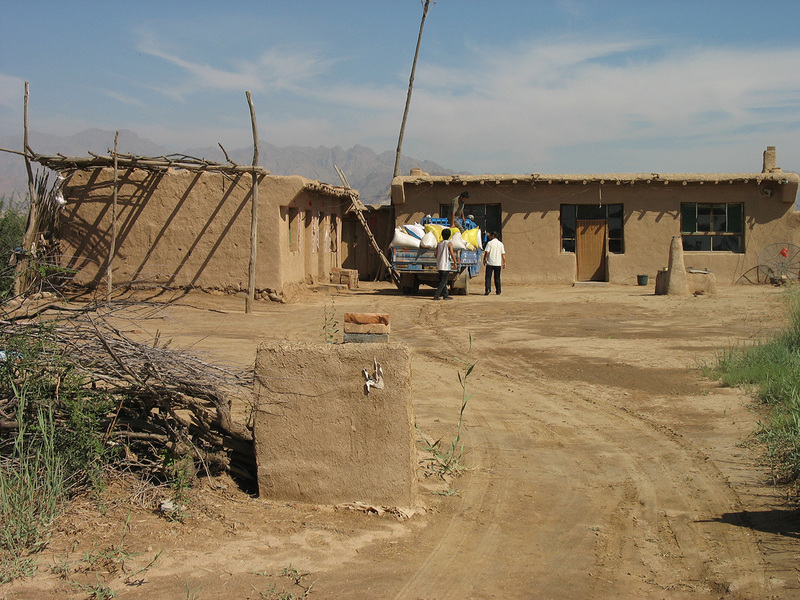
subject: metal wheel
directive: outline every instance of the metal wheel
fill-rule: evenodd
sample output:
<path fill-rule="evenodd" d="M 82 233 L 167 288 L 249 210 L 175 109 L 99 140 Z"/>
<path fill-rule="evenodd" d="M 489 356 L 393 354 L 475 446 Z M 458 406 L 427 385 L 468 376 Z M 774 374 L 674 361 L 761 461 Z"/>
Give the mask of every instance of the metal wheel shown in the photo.
<path fill-rule="evenodd" d="M 764 277 L 767 281 L 780 280 L 796 280 L 800 279 L 800 246 L 787 243 L 774 243 L 766 246 L 758 253 L 758 265 L 759 275 Z"/>

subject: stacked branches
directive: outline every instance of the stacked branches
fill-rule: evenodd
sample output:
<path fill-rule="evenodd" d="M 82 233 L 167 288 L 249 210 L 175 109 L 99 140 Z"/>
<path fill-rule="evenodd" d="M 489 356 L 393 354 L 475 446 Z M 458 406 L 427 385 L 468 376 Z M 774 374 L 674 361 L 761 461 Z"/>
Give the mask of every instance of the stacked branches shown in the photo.
<path fill-rule="evenodd" d="M 43 155 L 31 153 L 31 160 L 49 168 L 59 171 L 113 167 L 115 158 L 119 168 L 136 168 L 153 171 L 164 171 L 170 168 L 174 168 L 195 171 L 209 171 L 233 173 L 246 173 L 269 174 L 269 171 L 258 166 L 239 165 L 228 158 L 229 164 L 223 164 L 181 154 L 174 154 L 156 157 L 151 157 L 120 153 L 111 153 L 111 155 L 101 155 L 90 152 L 88 157 L 70 157 L 62 154 L 52 155 Z"/>
<path fill-rule="evenodd" d="M 35 369 L 40 373 L 51 372 L 60 383 L 66 369 L 80 375 L 82 398 L 106 407 L 97 433 L 104 448 L 113 452 L 117 466 L 142 471 L 155 476 L 165 473 L 166 463 L 186 458 L 209 474 L 224 472 L 248 481 L 253 481 L 256 468 L 249 425 L 235 421 L 231 413 L 232 400 L 238 400 L 245 407 L 252 397 L 253 381 L 252 371 L 221 367 L 207 362 L 194 353 L 169 348 L 169 342 L 163 343 L 158 333 L 149 339 L 137 340 L 123 331 L 123 327 L 142 336 L 142 322 L 159 315 L 157 303 L 116 300 L 112 303 L 95 303 L 77 308 L 57 303 L 43 305 L 23 316 L 7 315 L 0 323 L 0 337 L 4 343 L 6 366 L 17 370 L 18 379 L 31 375 L 31 370 L 13 362 L 22 360 L 22 355 L 10 349 L 19 346 L 21 340 L 28 340 L 27 346 L 40 346 L 44 337 L 49 350 L 37 354 Z M 10 385 L 0 400 L 0 432 L 16 429 L 14 419 L 17 399 Z M 59 396 L 59 383 L 55 383 L 51 400 L 57 417 L 65 421 L 65 400 Z"/>

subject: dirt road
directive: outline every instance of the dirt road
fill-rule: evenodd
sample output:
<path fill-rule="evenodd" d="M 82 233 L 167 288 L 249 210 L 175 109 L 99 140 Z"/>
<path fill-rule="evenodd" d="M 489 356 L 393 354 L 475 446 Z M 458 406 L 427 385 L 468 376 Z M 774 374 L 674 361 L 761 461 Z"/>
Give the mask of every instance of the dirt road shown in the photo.
<path fill-rule="evenodd" d="M 392 340 L 412 347 L 415 415 L 421 431 L 432 437 L 452 438 L 460 404 L 457 358 L 466 358 L 472 336 L 472 356 L 478 363 L 468 381 L 469 400 L 465 419 L 468 473 L 453 482 L 454 495 L 424 494 L 426 511 L 407 520 L 330 508 L 266 502 L 245 495 L 228 479 L 205 483 L 190 503 L 183 523 L 166 521 L 123 485 L 112 485 L 104 500 L 76 503 L 63 520 L 34 578 L 0 588 L 7 598 L 32 598 L 48 592 L 63 597 L 86 598 L 81 582 L 101 581 L 122 598 L 278 598 L 282 592 L 300 597 L 312 582 L 308 597 L 410 600 L 508 598 L 799 598 L 797 518 L 768 483 L 769 472 L 755 465 L 756 450 L 744 444 L 759 418 L 745 394 L 703 379 L 696 367 L 729 345 L 762 337 L 782 324 L 785 312 L 780 289 L 768 287 L 723 287 L 718 295 L 681 298 L 654 296 L 648 287 L 505 288 L 502 296 L 469 295 L 450 302 L 432 302 L 430 295 L 405 297 L 383 284 L 362 284 L 361 290 L 333 295 L 321 292 L 287 305 L 257 303 L 254 314 L 243 315 L 244 299 L 192 293 L 164 308 L 162 318 L 145 326 L 180 347 L 191 346 L 222 362 L 252 364 L 257 343 L 265 340 L 322 341 L 323 309 L 333 301 L 339 318 L 346 311 L 391 313 Z M 138 556 L 128 558 L 127 571 L 143 568 L 160 548 L 162 554 L 140 575 L 141 585 L 126 585 L 123 572 L 78 571 L 81 553 L 120 544 L 126 517 L 131 516 L 123 544 Z M 72 574 L 62 578 L 47 569 L 53 564 L 72 565 Z"/>

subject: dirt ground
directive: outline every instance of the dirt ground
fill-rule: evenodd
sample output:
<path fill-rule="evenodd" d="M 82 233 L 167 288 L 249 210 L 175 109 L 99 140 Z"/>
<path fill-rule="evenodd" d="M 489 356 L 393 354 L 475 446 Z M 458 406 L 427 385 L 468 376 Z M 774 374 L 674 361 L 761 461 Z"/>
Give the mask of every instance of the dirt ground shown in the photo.
<path fill-rule="evenodd" d="M 258 302 L 250 315 L 244 314 L 244 298 L 191 292 L 163 308 L 160 318 L 144 327 L 181 348 L 191 347 L 218 362 L 251 365 L 259 341 L 322 341 L 324 310 L 332 304 L 340 321 L 344 312 L 389 312 L 393 340 L 412 349 L 414 408 L 418 426 L 428 437 L 453 437 L 461 398 L 457 372 L 471 342 L 477 364 L 467 383 L 471 396 L 465 414 L 468 473 L 452 482 L 452 494 L 430 481 L 422 483 L 424 509 L 408 519 L 338 508 L 263 501 L 245 494 L 229 479 L 204 480 L 192 493 L 183 522 L 169 521 L 155 511 L 161 491 L 132 488 L 129 482 L 114 481 L 100 499 L 82 499 L 69 506 L 47 550 L 38 558 L 38 575 L 0 587 L 1 598 L 98 598 L 109 589 L 120 598 L 345 598 L 415 600 L 509 598 L 751 598 L 800 598 L 798 515 L 770 483 L 769 472 L 748 440 L 759 418 L 746 393 L 703 379 L 697 367 L 728 346 L 765 336 L 785 322 L 781 289 L 765 286 L 722 287 L 717 295 L 680 298 L 653 295 L 652 286 L 562 287 L 537 288 L 506 286 L 502 296 L 471 295 L 433 303 L 430 288 L 413 297 L 401 295 L 386 283 L 363 283 L 359 291 L 317 291 L 286 305 Z"/>

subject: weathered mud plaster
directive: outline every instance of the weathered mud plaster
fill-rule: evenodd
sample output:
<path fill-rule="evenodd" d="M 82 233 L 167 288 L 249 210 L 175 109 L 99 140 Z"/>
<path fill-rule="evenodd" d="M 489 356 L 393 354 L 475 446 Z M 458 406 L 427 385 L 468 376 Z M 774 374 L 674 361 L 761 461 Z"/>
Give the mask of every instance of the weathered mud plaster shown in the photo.
<path fill-rule="evenodd" d="M 247 290 L 249 277 L 252 177 L 248 174 L 197 173 L 172 169 L 158 173 L 133 169 L 120 172 L 118 182 L 118 207 L 116 249 L 113 264 L 113 285 L 176 288 L 197 288 L 233 293 Z M 259 208 L 256 280 L 257 298 L 281 301 L 295 286 L 329 280 L 330 270 L 341 266 L 341 217 L 352 191 L 300 177 L 263 175 L 259 180 Z M 63 266 L 76 270 L 73 283 L 91 288 L 99 286 L 106 277 L 112 231 L 113 169 L 104 168 L 73 173 L 65 190 L 67 203 L 63 210 L 59 237 L 63 252 Z"/>
<path fill-rule="evenodd" d="M 411 362 L 408 347 L 397 344 L 319 344 L 282 342 L 263 344 L 258 347 L 255 369 L 257 397 L 254 431 L 259 491 L 261 498 L 322 504 L 335 504 L 357 501 L 381 505 L 412 507 L 418 505 L 418 492 L 412 406 Z M 372 370 L 376 359 L 383 370 L 384 388 L 365 391 L 364 369 Z"/>

